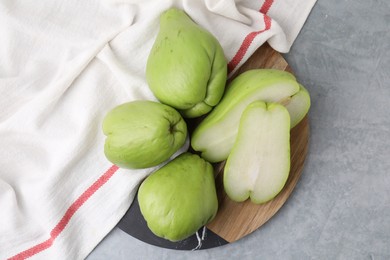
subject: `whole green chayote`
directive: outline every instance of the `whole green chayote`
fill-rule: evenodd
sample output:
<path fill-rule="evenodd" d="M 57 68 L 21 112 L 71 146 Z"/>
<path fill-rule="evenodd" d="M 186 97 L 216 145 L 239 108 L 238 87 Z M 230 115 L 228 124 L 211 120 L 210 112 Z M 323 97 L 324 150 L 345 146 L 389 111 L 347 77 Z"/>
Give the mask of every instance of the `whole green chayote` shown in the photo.
<path fill-rule="evenodd" d="M 153 167 L 167 160 L 184 145 L 187 134 L 187 126 L 180 113 L 173 108 L 157 102 L 140 100 L 124 103 L 114 108 L 108 112 L 103 121 L 103 131 L 106 136 L 104 152 L 108 160 L 121 167 L 135 169 Z"/>
<path fill-rule="evenodd" d="M 197 230 L 211 221 L 217 213 L 218 207 L 218 201 L 215 184 L 213 168 L 211 164 L 197 155 L 186 152 L 177 157 L 155 172 L 146 178 L 140 186 L 138 193 L 138 200 L 141 212 L 145 219 L 150 230 L 156 235 L 171 241 L 177 241 L 182 240 L 194 234 Z"/>
<path fill-rule="evenodd" d="M 146 78 L 150 88 L 156 97 L 163 103 L 171 106 L 179 110 L 184 117 L 192 118 L 200 116 L 209 112 L 220 100 L 224 92 L 227 75 L 227 63 L 221 46 L 215 37 L 203 28 L 198 25 L 183 11 L 175 8 L 171 8 L 163 13 L 160 18 L 160 29 L 147 61 L 146 74 Z"/>

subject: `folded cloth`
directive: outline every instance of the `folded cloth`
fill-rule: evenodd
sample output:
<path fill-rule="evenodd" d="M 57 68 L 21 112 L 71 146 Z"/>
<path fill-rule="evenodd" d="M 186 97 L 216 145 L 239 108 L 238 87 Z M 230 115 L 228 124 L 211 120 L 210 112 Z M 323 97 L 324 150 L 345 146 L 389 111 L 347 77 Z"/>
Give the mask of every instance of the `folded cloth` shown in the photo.
<path fill-rule="evenodd" d="M 220 41 L 225 53 L 230 75 L 261 45 L 267 41 L 278 52 L 288 52 L 316 1 L 276 0 L 255 1 L 249 0 L 203 0 L 199 1 L 183 0 L 136 0 L 118 1 L 70 0 L 66 1 L 54 0 L 6 0 L 0 2 L 0 153 L 0 258 L 23 259 L 31 257 L 38 259 L 84 259 L 104 237 L 119 221 L 132 203 L 139 183 L 159 166 L 149 169 L 133 170 L 121 169 L 107 161 L 103 152 L 104 136 L 101 130 L 102 119 L 108 110 L 122 103 L 134 100 L 156 100 L 145 81 L 145 69 L 147 57 L 159 29 L 159 15 L 168 8 L 175 7 L 182 9 L 197 23 L 208 30 Z M 179 152 L 185 151 L 189 142 Z"/>

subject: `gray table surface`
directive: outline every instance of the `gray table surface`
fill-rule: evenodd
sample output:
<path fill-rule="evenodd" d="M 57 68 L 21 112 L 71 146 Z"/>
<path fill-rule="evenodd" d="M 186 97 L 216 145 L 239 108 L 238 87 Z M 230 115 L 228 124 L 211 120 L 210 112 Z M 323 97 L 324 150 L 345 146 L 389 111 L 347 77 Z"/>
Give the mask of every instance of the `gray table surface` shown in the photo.
<path fill-rule="evenodd" d="M 279 212 L 268 222 L 258 230 L 237 242 L 226 246 L 200 251 L 177 251 L 151 246 L 132 237 L 116 228 L 97 246 L 87 259 L 244 259 L 390 259 L 390 41 L 390 0 L 318 0 L 309 17 L 289 53 L 284 56 L 292 67 L 299 81 L 305 85 L 311 93 L 312 105 L 309 116 L 311 130 L 309 152 L 303 174 L 292 195 Z"/>

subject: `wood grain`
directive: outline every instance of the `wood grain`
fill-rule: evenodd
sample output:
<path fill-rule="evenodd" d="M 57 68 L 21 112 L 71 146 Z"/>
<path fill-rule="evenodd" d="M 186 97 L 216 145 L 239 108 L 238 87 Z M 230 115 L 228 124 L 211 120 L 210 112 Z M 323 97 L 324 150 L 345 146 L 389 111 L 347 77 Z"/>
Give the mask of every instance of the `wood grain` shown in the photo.
<path fill-rule="evenodd" d="M 308 149 L 309 133 L 309 126 L 308 119 L 306 116 L 298 125 L 291 130 L 290 142 L 291 144 L 291 167 L 289 177 L 283 189 L 277 197 L 267 203 L 259 205 L 253 204 L 250 200 L 240 203 L 234 202 L 227 197 L 222 185 L 224 162 L 215 165 L 215 169 L 217 174 L 216 181 L 219 203 L 219 210 L 217 215 L 213 221 L 206 226 L 228 242 L 233 242 L 251 233 L 256 230 L 269 220 L 283 205 L 291 194 L 301 175 Z M 268 44 L 265 44 L 257 50 L 247 61 L 229 80 L 231 80 L 241 73 L 247 70 L 257 68 L 273 68 L 292 72 L 282 55 L 272 49 Z"/>

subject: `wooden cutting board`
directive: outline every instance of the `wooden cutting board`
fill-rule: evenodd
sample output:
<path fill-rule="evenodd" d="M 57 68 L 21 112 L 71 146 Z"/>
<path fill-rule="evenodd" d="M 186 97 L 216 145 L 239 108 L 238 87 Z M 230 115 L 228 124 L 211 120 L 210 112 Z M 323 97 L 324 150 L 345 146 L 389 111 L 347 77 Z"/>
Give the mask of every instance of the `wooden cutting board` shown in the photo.
<path fill-rule="evenodd" d="M 231 201 L 225 194 L 222 181 L 224 162 L 214 165 L 217 176 L 216 181 L 219 203 L 219 209 L 217 215 L 213 221 L 207 225 L 207 229 L 203 229 L 199 230 L 198 234 L 179 242 L 174 243 L 157 237 L 148 229 L 145 221 L 140 213 L 138 203 L 136 198 L 129 210 L 118 225 L 123 230 L 133 236 L 147 243 L 161 247 L 183 250 L 205 249 L 219 246 L 236 241 L 258 229 L 271 218 L 272 218 L 283 205 L 291 194 L 301 175 L 308 149 L 309 133 L 309 128 L 308 119 L 306 116 L 298 125 L 291 130 L 291 135 L 290 139 L 291 145 L 291 167 L 289 177 L 283 189 L 276 198 L 267 203 L 260 205 L 253 204 L 249 201 L 239 203 Z M 263 44 L 229 80 L 231 80 L 241 73 L 247 70 L 257 68 L 272 68 L 292 72 L 288 64 L 282 56 L 271 48 L 268 44 Z"/>

